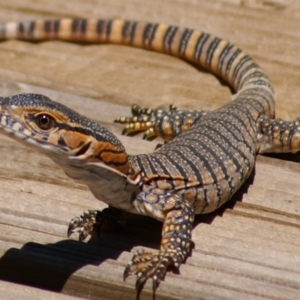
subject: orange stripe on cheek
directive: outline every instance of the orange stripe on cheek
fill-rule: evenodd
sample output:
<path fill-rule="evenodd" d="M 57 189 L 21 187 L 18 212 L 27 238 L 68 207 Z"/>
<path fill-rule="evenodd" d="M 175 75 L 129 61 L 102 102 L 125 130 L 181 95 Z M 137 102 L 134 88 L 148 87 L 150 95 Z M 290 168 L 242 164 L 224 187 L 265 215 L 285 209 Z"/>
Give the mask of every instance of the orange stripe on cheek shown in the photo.
<path fill-rule="evenodd" d="M 73 150 L 86 143 L 88 140 L 87 136 L 83 134 L 76 132 L 69 132 L 65 130 L 61 130 L 60 133 L 68 147 Z"/>

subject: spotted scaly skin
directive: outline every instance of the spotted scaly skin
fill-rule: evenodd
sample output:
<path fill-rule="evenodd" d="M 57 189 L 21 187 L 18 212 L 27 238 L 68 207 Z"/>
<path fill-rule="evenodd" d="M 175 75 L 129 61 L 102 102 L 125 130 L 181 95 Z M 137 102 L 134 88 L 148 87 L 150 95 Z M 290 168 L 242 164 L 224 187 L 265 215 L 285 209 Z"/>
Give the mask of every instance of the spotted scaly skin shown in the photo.
<path fill-rule="evenodd" d="M 154 110 L 133 106 L 131 118 L 120 117 L 117 121 L 126 125 L 124 134 L 145 131 L 145 138 L 163 137 L 167 143 L 152 153 L 133 156 L 127 154 L 122 144 L 113 134 L 93 121 L 42 95 L 22 94 L 0 99 L 0 126 L 3 133 L 47 155 L 63 169 L 67 175 L 87 185 L 95 197 L 108 204 L 110 208 L 103 212 L 91 210 L 72 220 L 67 234 L 79 230 L 81 241 L 97 226 L 108 220 L 121 219 L 122 211 L 148 215 L 163 222 L 162 238 L 159 252 L 155 253 L 139 251 L 125 269 L 124 278 L 131 274 L 137 274 L 136 287 L 139 295 L 148 278 L 152 278 L 154 293 L 169 266 L 178 268 L 186 258 L 192 246 L 191 232 L 195 214 L 210 213 L 229 200 L 251 174 L 257 153 L 274 152 L 299 152 L 300 127 L 298 119 L 290 122 L 274 119 L 275 107 L 273 89 L 267 76 L 257 64 L 239 48 L 221 39 L 200 31 L 161 24 L 119 20 L 76 20 L 66 19 L 0 24 L 0 39 L 20 39 L 32 41 L 56 40 L 121 44 L 169 54 L 184 59 L 210 71 L 225 80 L 236 93 L 230 103 L 212 112 L 179 110 L 173 107 L 168 111 Z"/>

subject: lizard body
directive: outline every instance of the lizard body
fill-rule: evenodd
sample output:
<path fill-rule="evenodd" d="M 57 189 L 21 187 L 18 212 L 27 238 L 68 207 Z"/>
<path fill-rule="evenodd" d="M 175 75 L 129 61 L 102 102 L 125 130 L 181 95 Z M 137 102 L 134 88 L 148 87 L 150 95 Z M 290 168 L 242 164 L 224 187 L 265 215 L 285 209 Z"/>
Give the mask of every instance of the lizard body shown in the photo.
<path fill-rule="evenodd" d="M 169 266 L 179 267 L 189 252 L 192 244 L 191 231 L 195 214 L 207 213 L 213 211 L 229 200 L 251 174 L 257 153 L 274 152 L 295 152 L 299 150 L 300 125 L 298 120 L 287 122 L 274 118 L 275 108 L 273 88 L 267 76 L 251 58 L 234 45 L 214 36 L 195 30 L 160 24 L 119 20 L 67 20 L 58 20 L 0 24 L 0 40 L 17 39 L 39 41 L 55 39 L 76 42 L 123 44 L 169 54 L 184 59 L 208 70 L 223 78 L 235 90 L 234 101 L 212 112 L 194 111 L 182 111 L 172 107 L 170 111 L 150 110 L 133 105 L 131 118 L 121 118 L 116 121 L 127 125 L 124 133 L 146 131 L 146 138 L 161 136 L 168 142 L 150 154 L 128 155 L 120 141 L 111 133 L 100 125 L 68 108 L 41 95 L 22 94 L 0 99 L 0 127 L 4 133 L 42 152 L 63 168 L 67 175 L 86 184 L 96 197 L 116 209 L 117 215 L 120 210 L 152 216 L 164 223 L 160 250 L 156 253 L 138 252 L 124 271 L 124 279 L 130 274 L 137 274 L 136 286 L 139 292 L 148 278 L 153 278 L 154 292 Z M 106 213 L 92 210 L 72 220 L 68 229 L 69 234 L 79 228 L 81 241 L 89 234 L 95 224 L 102 223 Z"/>

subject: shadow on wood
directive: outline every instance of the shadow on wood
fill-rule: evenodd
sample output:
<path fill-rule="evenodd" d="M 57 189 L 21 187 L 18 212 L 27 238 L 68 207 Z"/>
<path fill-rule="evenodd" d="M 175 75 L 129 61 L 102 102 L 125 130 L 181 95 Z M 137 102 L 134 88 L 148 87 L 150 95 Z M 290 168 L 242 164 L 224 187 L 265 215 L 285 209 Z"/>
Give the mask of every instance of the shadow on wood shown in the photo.
<path fill-rule="evenodd" d="M 64 292 L 68 294 L 79 295 L 85 296 L 88 285 L 89 294 L 95 295 L 91 298 L 96 298 L 104 293 L 115 294 L 118 287 L 114 286 L 114 282 L 101 282 L 95 279 L 85 275 L 77 274 L 77 271 L 88 265 L 97 267 L 93 272 L 106 273 L 98 267 L 104 262 L 110 260 L 112 264 L 125 251 L 130 251 L 135 246 L 159 248 L 160 235 L 161 229 L 161 223 L 150 218 L 133 215 L 124 231 L 115 231 L 108 234 L 101 234 L 101 237 L 93 235 L 87 243 L 83 243 L 72 240 L 63 240 L 57 243 L 44 245 L 33 242 L 29 242 L 20 249 L 15 248 L 11 248 L 0 258 L 0 279 L 11 282 L 57 292 Z M 113 269 L 117 278 L 119 288 L 124 294 L 124 284 L 122 278 L 122 273 Z M 132 297 L 133 286 L 127 290 Z M 139 225 L 143 223 L 143 228 Z M 103 278 L 107 275 L 103 273 Z"/>
<path fill-rule="evenodd" d="M 0 260 L 0 279 L 20 284 L 58 292 L 64 291 L 67 283 L 72 286 L 66 293 L 77 295 L 85 295 L 86 287 L 88 283 L 90 292 L 97 294 L 102 293 L 104 288 L 108 294 L 114 289 L 113 282 L 106 285 L 89 279 L 76 276 L 77 271 L 88 265 L 96 266 L 97 267 L 107 260 L 117 260 L 123 251 L 130 252 L 132 248 L 138 246 L 159 249 L 162 224 L 152 218 L 136 215 L 132 215 L 126 227 L 122 232 L 119 230 L 107 233 L 102 233 L 98 237 L 95 233 L 87 243 L 83 243 L 72 240 L 63 240 L 57 243 L 44 245 L 33 242 L 29 242 L 20 249 L 15 248 L 11 248 L 4 254 Z M 195 220 L 194 227 L 198 226 L 201 223 L 211 224 L 216 216 L 222 216 L 227 209 L 233 209 L 237 201 L 241 201 L 243 193 L 246 193 L 249 186 L 253 183 L 254 173 L 252 173 L 251 177 L 243 186 L 230 202 L 227 203 L 215 212 L 207 215 L 198 215 Z M 119 274 L 119 278 L 120 286 L 122 283 L 122 274 Z M 103 272 L 99 268 L 98 272 Z M 139 224 L 143 224 L 142 228 Z"/>

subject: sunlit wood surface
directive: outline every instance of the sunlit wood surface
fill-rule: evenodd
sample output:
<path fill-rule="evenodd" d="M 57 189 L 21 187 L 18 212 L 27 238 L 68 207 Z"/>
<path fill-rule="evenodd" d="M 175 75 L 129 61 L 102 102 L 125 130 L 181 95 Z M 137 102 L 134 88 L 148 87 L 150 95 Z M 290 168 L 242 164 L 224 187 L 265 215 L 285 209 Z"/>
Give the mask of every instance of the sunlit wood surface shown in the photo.
<path fill-rule="evenodd" d="M 103 209 L 105 205 L 93 197 L 87 188 L 66 177 L 62 171 L 47 158 L 5 137 L 0 135 L 0 299 L 135 299 L 134 276 L 123 282 L 122 276 L 124 267 L 132 257 L 132 251 L 138 248 L 159 249 L 161 224 L 151 219 L 137 216 L 133 217 L 123 232 L 106 233 L 99 238 L 95 236 L 85 243 L 76 242 L 76 235 L 69 240 L 65 235 L 70 218 L 87 209 Z M 300 281 L 300 168 L 297 154 L 277 157 L 258 157 L 255 173 L 229 204 L 211 215 L 197 218 L 193 234 L 195 249 L 178 274 L 168 273 L 157 292 L 155 299 L 299 299 Z M 0 97 L 27 92 L 42 93 L 94 119 L 111 130 L 121 138 L 130 153 L 151 152 L 158 141 L 146 142 L 139 136 L 133 138 L 120 136 L 123 127 L 112 122 L 116 117 L 130 114 L 130 104 L 135 103 L 153 108 L 161 106 L 166 108 L 171 102 L 180 107 L 195 109 L 215 109 L 231 100 L 230 90 L 215 77 L 173 57 L 117 45 L 95 45 L 85 46 L 54 41 L 35 44 L 18 41 L 0 42 Z M 285 0 L 218 0 L 204 1 L 182 0 L 149 1 L 135 0 L 78 0 L 68 1 L 0 0 L 0 22 L 66 17 L 121 18 L 169 23 L 203 30 L 224 38 L 238 45 L 254 58 L 270 76 L 276 90 L 277 100 L 277 116 L 287 120 L 300 116 L 300 6 L 299 1 Z M 152 286 L 149 280 L 140 299 L 152 299 Z"/>

